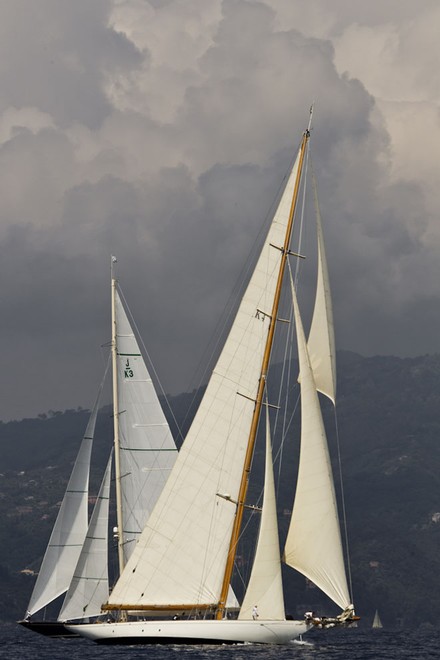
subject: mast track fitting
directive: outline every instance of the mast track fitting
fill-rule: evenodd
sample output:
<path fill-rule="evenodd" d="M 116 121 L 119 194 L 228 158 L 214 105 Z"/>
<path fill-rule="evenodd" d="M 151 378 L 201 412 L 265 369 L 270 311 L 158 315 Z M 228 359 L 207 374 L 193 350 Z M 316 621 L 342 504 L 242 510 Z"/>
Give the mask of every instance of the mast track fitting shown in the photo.
<path fill-rule="evenodd" d="M 235 392 L 240 396 L 254 403 L 255 404 L 257 404 L 257 400 L 253 398 L 239 392 L 239 391 Z M 278 406 L 274 404 L 270 404 L 266 402 L 264 402 L 263 405 L 273 409 L 280 410 L 280 406 Z"/>
<path fill-rule="evenodd" d="M 260 314 L 262 317 L 262 319 L 260 320 L 264 321 L 266 317 L 267 319 L 268 317 L 271 321 L 272 319 L 272 318 L 271 314 L 268 313 L 258 308 L 257 308 L 255 316 L 259 321 L 260 319 Z"/>
<path fill-rule="evenodd" d="M 236 505 L 238 505 L 238 501 L 233 499 L 230 495 L 226 494 L 218 493 L 216 493 L 216 496 L 223 499 Z M 255 505 L 252 505 L 244 504 L 244 508 L 247 509 L 260 512 L 262 511 L 262 507 L 259 507 Z"/>
<path fill-rule="evenodd" d="M 294 256 L 302 259 L 306 259 L 306 256 L 292 251 L 289 249 L 286 250 L 283 246 L 278 246 L 271 243 L 269 243 L 270 246 L 279 251 L 284 255 Z"/>

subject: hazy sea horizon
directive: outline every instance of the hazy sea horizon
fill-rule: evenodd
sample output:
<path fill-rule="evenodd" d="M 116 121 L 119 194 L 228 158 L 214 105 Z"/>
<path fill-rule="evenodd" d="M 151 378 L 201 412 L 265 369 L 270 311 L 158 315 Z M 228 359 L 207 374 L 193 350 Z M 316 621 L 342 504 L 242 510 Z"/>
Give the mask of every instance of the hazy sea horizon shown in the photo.
<path fill-rule="evenodd" d="M 149 658 L 156 660 L 244 660 L 379 660 L 387 659 L 402 660 L 428 660 L 440 657 L 440 629 L 429 627 L 412 630 L 387 630 L 353 629 L 320 631 L 316 629 L 304 636 L 303 641 L 308 645 L 300 645 L 294 642 L 283 646 L 252 645 L 196 646 L 99 646 L 92 642 L 81 638 L 62 639 L 48 638 L 25 629 L 14 623 L 0 624 L 0 659 L 7 660 L 63 660 L 67 657 L 71 660 L 138 660 Z"/>

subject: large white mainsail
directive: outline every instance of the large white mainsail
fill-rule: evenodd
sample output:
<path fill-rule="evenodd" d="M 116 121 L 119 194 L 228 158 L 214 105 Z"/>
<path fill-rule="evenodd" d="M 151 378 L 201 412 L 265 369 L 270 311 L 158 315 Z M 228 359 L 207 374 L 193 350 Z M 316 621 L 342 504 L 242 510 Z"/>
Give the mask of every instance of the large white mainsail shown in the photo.
<path fill-rule="evenodd" d="M 266 408 L 266 451 L 264 489 L 263 501 L 258 542 L 251 575 L 239 615 L 239 619 L 252 619 L 254 615 L 254 608 L 257 608 L 258 618 L 274 620 L 285 620 L 285 614 L 280 555 L 276 500 L 273 470 L 271 440 L 268 405 Z"/>
<path fill-rule="evenodd" d="M 316 216 L 318 251 L 318 268 L 316 292 L 314 310 L 307 345 L 309 355 L 317 390 L 331 399 L 334 405 L 336 397 L 336 362 L 333 317 L 327 261 L 325 251 L 320 209 L 318 200 L 316 179 L 313 173 L 312 179 Z"/>
<path fill-rule="evenodd" d="M 109 590 L 108 569 L 108 530 L 110 483 L 112 457 L 113 451 L 108 462 L 90 521 L 85 541 L 71 582 L 58 618 L 59 622 L 97 616 L 101 614 L 101 605 L 108 597 Z"/>
<path fill-rule="evenodd" d="M 316 386 L 310 361 L 294 288 L 292 281 L 292 293 L 297 334 L 299 366 L 301 378 L 301 445 L 297 484 L 293 510 L 284 553 L 286 563 L 299 571 L 314 583 L 344 610 L 350 606 L 350 600 L 345 570 L 337 507 L 327 443 Z"/>
<path fill-rule="evenodd" d="M 120 544 L 123 550 L 123 566 L 133 550 L 148 517 L 168 477 L 177 455 L 177 450 L 153 383 L 144 361 L 114 281 L 114 310 L 116 359 L 117 401 L 115 407 L 115 414 L 118 427 L 118 444 L 117 448 L 120 474 L 121 511 L 122 529 L 119 530 Z"/>
<path fill-rule="evenodd" d="M 90 416 L 59 512 L 56 519 L 35 585 L 28 606 L 27 617 L 32 616 L 67 591 L 73 575 L 87 531 L 88 523 L 88 492 L 90 459 L 102 385 Z"/>
<path fill-rule="evenodd" d="M 233 500 L 237 498 L 268 330 L 299 163 L 299 155 L 289 177 L 262 250 L 222 352 L 209 382 L 204 396 L 169 478 L 126 567 L 109 598 L 111 607 L 159 606 L 187 604 L 215 604 L 219 601 L 236 506 L 218 494 L 227 494 Z"/>

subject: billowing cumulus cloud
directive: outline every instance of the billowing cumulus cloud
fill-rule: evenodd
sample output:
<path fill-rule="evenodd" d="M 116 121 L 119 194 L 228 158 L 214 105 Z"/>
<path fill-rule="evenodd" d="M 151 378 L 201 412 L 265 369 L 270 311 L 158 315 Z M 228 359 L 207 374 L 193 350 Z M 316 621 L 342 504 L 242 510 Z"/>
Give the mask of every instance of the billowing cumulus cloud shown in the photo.
<path fill-rule="evenodd" d="M 410 355 L 438 350 L 439 304 L 437 266 L 440 238 L 436 167 L 439 148 L 437 2 L 380 2 L 273 0 L 107 0 L 90 2 L 5 0 L 0 7 L 0 191 L 2 386 L 0 418 L 7 420 L 53 409 L 90 405 L 101 376 L 110 330 L 109 292 L 110 254 L 118 255 L 118 274 L 127 300 L 166 391 L 177 392 L 196 385 L 193 375 L 268 213 L 308 119 L 309 103 L 316 101 L 312 148 L 325 224 L 337 321 L 337 345 L 366 354 L 387 353 Z M 303 287 L 310 288 L 314 277 L 306 274 Z"/>

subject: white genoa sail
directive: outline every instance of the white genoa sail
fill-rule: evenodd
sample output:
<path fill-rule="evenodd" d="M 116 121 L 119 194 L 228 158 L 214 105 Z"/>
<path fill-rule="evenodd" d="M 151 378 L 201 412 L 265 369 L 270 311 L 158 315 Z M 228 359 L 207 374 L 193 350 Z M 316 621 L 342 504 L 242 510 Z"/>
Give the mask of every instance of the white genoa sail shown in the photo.
<path fill-rule="evenodd" d="M 292 293 L 297 334 L 299 365 L 301 380 L 301 445 L 297 484 L 293 509 L 284 554 L 285 562 L 306 576 L 344 610 L 350 606 L 350 600 L 345 570 L 336 499 L 325 431 L 322 418 L 318 396 L 308 353 L 294 288 L 292 283 Z"/>
<path fill-rule="evenodd" d="M 88 523 L 88 494 L 90 459 L 100 396 L 102 389 L 102 385 L 91 414 L 68 484 L 42 563 L 31 597 L 28 607 L 27 616 L 32 616 L 67 591 L 73 575 L 87 531 Z"/>
<path fill-rule="evenodd" d="M 157 396 L 155 388 L 146 366 L 117 289 L 115 289 L 116 375 L 118 383 L 117 420 L 119 428 L 119 451 L 122 530 L 119 530 L 124 557 L 124 565 L 130 556 L 145 524 L 168 477 L 177 455 L 177 450 L 168 424 Z"/>
<path fill-rule="evenodd" d="M 123 605 L 147 607 L 186 604 L 216 604 L 220 596 L 235 513 L 235 505 L 217 494 L 228 494 L 232 500 L 237 498 L 263 358 L 274 297 L 299 163 L 299 156 L 292 169 L 256 266 L 238 310 L 232 327 L 193 422 L 177 458 L 176 463 L 127 565 L 108 600 L 112 607 Z"/>
<path fill-rule="evenodd" d="M 251 575 L 239 615 L 239 619 L 252 619 L 254 608 L 257 608 L 258 618 L 269 620 L 285 620 L 285 614 L 280 555 L 275 488 L 273 470 L 271 440 L 268 405 L 266 407 L 266 452 L 264 490 L 260 527 L 256 552 Z"/>
<path fill-rule="evenodd" d="M 70 585 L 58 618 L 59 621 L 74 620 L 101 615 L 101 605 L 108 597 L 109 590 L 108 569 L 108 528 L 110 484 L 112 457 L 113 451 L 107 465 L 91 518 L 85 541 Z"/>

